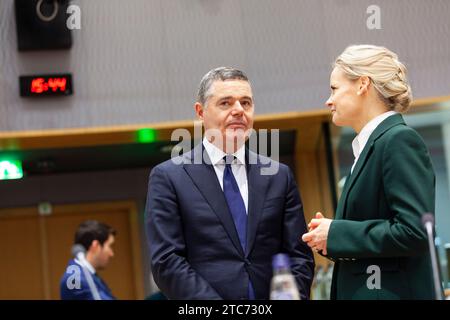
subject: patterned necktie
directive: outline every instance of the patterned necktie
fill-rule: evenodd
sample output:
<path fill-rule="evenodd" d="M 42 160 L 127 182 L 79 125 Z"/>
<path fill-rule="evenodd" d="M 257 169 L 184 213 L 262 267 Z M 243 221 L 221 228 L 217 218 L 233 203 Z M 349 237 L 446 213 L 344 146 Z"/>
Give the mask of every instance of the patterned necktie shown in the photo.
<path fill-rule="evenodd" d="M 240 243 L 245 254 L 246 251 L 246 243 L 247 221 L 247 215 L 245 205 L 237 183 L 234 176 L 232 171 L 231 164 L 232 160 L 234 160 L 234 156 L 224 156 L 225 164 L 225 169 L 223 177 L 223 191 L 231 214 L 233 218 L 236 229 L 239 237 Z M 249 299 L 253 300 L 255 297 L 253 287 L 249 279 Z"/>
<path fill-rule="evenodd" d="M 225 169 L 223 177 L 223 191 L 228 204 L 229 209 L 234 221 L 238 234 L 240 242 L 244 252 L 246 251 L 246 246 L 247 215 L 245 205 L 239 189 L 238 185 L 232 172 L 231 163 L 234 158 L 235 157 L 229 156 L 225 158 Z"/>

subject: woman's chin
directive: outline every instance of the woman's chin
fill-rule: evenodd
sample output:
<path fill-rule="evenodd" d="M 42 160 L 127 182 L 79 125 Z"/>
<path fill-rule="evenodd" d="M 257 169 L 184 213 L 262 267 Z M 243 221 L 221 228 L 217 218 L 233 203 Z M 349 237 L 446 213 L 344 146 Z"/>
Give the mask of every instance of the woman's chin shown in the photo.
<path fill-rule="evenodd" d="M 332 121 L 334 125 L 339 126 L 344 126 L 344 124 L 341 120 L 340 118 L 339 120 L 339 116 L 337 116 L 335 112 L 334 112 L 332 116 Z"/>

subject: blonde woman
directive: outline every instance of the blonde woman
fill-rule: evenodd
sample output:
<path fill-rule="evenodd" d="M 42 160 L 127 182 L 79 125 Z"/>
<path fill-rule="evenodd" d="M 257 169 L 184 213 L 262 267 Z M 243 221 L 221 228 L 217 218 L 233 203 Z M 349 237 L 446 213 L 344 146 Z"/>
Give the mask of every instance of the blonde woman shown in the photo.
<path fill-rule="evenodd" d="M 326 218 L 320 213 L 309 223 L 309 232 L 301 237 L 312 249 L 335 261 L 331 299 L 433 299 L 430 262 L 426 234 L 421 224 L 422 213 L 435 211 L 435 177 L 429 154 L 423 141 L 416 131 L 406 125 L 401 114 L 407 110 L 411 101 L 411 89 L 407 80 L 406 69 L 395 53 L 385 48 L 371 45 L 357 45 L 348 47 L 336 60 L 330 78 L 331 94 L 326 103 L 332 114 L 332 120 L 335 125 L 352 127 L 358 133 L 352 144 L 355 159 L 338 204 L 334 221 Z"/>

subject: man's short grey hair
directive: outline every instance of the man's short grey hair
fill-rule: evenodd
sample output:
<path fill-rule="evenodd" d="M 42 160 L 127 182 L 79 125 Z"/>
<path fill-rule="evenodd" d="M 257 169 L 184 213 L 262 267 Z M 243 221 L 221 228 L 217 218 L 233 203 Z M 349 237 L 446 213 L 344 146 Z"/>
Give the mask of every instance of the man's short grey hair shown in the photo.
<path fill-rule="evenodd" d="M 210 88 L 214 81 L 219 80 L 223 81 L 228 80 L 241 80 L 249 82 L 247 76 L 241 71 L 237 69 L 229 67 L 219 67 L 209 71 L 202 79 L 199 86 L 197 97 L 197 102 L 201 103 L 205 108 L 207 100 L 210 96 Z"/>

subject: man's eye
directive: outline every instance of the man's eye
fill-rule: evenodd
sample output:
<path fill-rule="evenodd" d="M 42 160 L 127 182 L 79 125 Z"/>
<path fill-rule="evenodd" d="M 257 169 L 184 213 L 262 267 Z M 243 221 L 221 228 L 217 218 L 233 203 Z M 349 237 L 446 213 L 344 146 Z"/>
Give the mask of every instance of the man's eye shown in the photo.
<path fill-rule="evenodd" d="M 223 101 L 219 104 L 222 106 L 228 106 L 231 104 L 227 101 Z"/>

